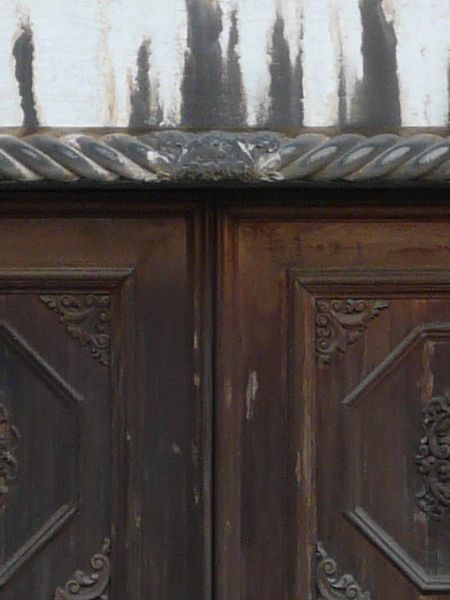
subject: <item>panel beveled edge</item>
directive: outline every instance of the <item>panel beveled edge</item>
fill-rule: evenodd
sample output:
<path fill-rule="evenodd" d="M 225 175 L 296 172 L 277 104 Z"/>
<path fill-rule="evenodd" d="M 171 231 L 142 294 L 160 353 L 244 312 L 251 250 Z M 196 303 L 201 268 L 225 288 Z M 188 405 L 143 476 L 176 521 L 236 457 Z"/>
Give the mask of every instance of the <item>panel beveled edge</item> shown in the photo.
<path fill-rule="evenodd" d="M 366 513 L 362 507 L 358 507 L 353 510 L 343 513 L 349 522 L 362 532 L 365 537 L 375 546 L 381 550 L 403 574 L 407 576 L 412 583 L 417 587 L 420 592 L 426 593 L 435 592 L 446 593 L 450 591 L 450 575 L 446 576 L 440 575 L 428 575 L 423 568 L 403 550 L 399 544 Z"/>
<path fill-rule="evenodd" d="M 314 269 L 290 268 L 289 273 L 297 288 L 309 294 L 312 302 L 322 295 L 345 298 L 346 294 L 358 295 L 358 298 L 379 298 L 383 297 L 396 298 L 408 297 L 413 294 L 417 297 L 430 298 L 447 296 L 450 292 L 450 269 L 426 270 L 400 270 L 378 269 L 374 270 Z M 364 534 L 366 538 L 383 552 L 404 575 L 423 593 L 450 592 L 450 576 L 430 575 L 399 546 L 386 532 L 373 521 L 360 506 L 355 509 L 343 513 L 345 518 Z M 391 353 L 390 364 L 394 364 L 419 341 L 428 335 L 436 337 L 450 337 L 450 322 L 424 324 L 413 329 L 410 333 Z M 377 382 L 390 367 L 383 362 L 367 376 Z M 345 404 L 350 404 L 361 391 L 359 386 L 344 399 Z"/>
<path fill-rule="evenodd" d="M 387 356 L 365 377 L 359 383 L 342 401 L 343 404 L 348 405 L 352 404 L 368 387 L 376 385 L 401 362 L 410 351 L 421 341 L 425 339 L 430 339 L 434 341 L 446 340 L 450 339 L 450 322 L 433 322 L 422 324 L 416 327 L 406 335 L 404 339 L 392 349 Z"/>
<path fill-rule="evenodd" d="M 0 337 L 17 357 L 31 370 L 35 377 L 45 385 L 55 397 L 64 402 L 64 404 L 73 410 L 76 417 L 77 439 L 79 439 L 80 428 L 79 417 L 77 407 L 84 398 L 54 370 L 27 341 L 6 322 L 0 320 Z M 46 522 L 43 526 L 26 541 L 0 568 L 0 588 L 7 583 L 22 566 L 43 546 L 55 536 L 76 513 L 78 509 L 79 479 L 77 478 L 70 503 L 63 504 Z M 78 443 L 74 448 L 76 464 L 78 464 L 80 449 Z"/>
<path fill-rule="evenodd" d="M 344 297 L 344 294 L 354 292 L 360 294 L 362 298 L 378 298 L 390 293 L 398 297 L 402 294 L 409 294 L 413 292 L 428 297 L 441 293 L 447 294 L 450 290 L 450 269 L 422 269 L 418 270 L 408 269 L 337 269 L 311 269 L 291 268 L 290 272 L 299 285 L 315 295 L 322 294 Z"/>
<path fill-rule="evenodd" d="M 68 523 L 78 510 L 78 505 L 65 504 L 60 507 L 47 521 L 44 525 L 23 544 L 19 550 L 0 567 L 0 589 L 14 576 L 17 571 L 45 545 Z"/>
<path fill-rule="evenodd" d="M 111 290 L 119 286 L 127 279 L 133 275 L 135 271 L 134 267 L 108 268 L 73 268 L 69 267 L 63 268 L 51 268 L 31 267 L 26 269 L 14 268 L 0 268 L 0 290 L 19 292 L 24 291 L 39 291 L 52 290 L 64 292 L 68 290 L 84 292 L 84 290 L 95 291 Z"/>

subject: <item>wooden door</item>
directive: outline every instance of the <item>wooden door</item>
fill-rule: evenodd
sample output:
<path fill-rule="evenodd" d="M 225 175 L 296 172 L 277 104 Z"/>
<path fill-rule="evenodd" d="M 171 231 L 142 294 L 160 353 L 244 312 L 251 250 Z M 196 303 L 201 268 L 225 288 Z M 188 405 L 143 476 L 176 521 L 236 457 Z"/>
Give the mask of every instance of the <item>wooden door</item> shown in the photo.
<path fill-rule="evenodd" d="M 364 195 L 380 203 L 378 207 L 322 205 L 331 195 L 325 192 L 305 193 L 292 205 L 261 204 L 231 205 L 223 211 L 220 228 L 221 284 L 219 291 L 218 398 L 216 429 L 216 567 L 218 600 L 340 600 L 412 600 L 425 597 L 450 598 L 450 217 L 449 210 L 430 205 L 422 208 L 396 206 L 396 194 L 346 192 L 348 202 L 360 202 Z M 433 194 L 403 193 L 403 201 L 431 201 Z M 305 208 L 312 200 L 318 207 Z"/>
<path fill-rule="evenodd" d="M 0 235 L 0 595 L 2 600 L 197 599 L 207 596 L 209 560 L 208 471 L 208 441 L 202 349 L 203 276 L 201 272 L 202 218 L 196 205 L 156 204 L 134 193 L 122 204 L 108 194 L 95 193 L 96 201 L 88 202 L 89 193 L 22 193 L 16 196 L 3 195 Z"/>

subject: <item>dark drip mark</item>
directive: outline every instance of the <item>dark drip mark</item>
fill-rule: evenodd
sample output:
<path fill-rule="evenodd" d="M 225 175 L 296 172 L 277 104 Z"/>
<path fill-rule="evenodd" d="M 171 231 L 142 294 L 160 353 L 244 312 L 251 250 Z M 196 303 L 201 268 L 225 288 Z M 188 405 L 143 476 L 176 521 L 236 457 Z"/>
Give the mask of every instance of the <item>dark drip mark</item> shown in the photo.
<path fill-rule="evenodd" d="M 224 127 L 237 127 L 243 125 L 244 121 L 244 111 L 242 85 L 242 76 L 237 48 L 239 41 L 239 34 L 236 10 L 232 12 L 230 34 L 227 50 L 227 62 L 222 66 L 223 90 L 222 98 L 223 106 L 223 117 Z"/>
<path fill-rule="evenodd" d="M 289 47 L 284 35 L 284 22 L 280 15 L 278 15 L 273 28 L 270 73 L 271 77 L 270 94 L 271 102 L 269 122 L 265 125 L 274 128 L 282 128 L 291 125 L 292 76 Z"/>
<path fill-rule="evenodd" d="M 449 105 L 449 109 L 447 121 L 447 124 L 450 124 L 450 56 L 449 58 L 449 63 L 447 81 L 448 89 Z"/>
<path fill-rule="evenodd" d="M 30 24 L 23 24 L 21 28 L 21 32 L 14 45 L 13 50 L 13 54 L 15 61 L 15 74 L 19 89 L 19 93 L 21 98 L 21 106 L 23 113 L 23 126 L 28 133 L 36 131 L 39 126 L 39 122 L 35 102 L 33 86 L 33 72 L 34 50 L 33 32 Z"/>
<path fill-rule="evenodd" d="M 358 112 L 352 120 L 354 124 L 362 124 L 368 127 L 387 129 L 394 129 L 401 126 L 401 112 L 397 71 L 396 48 L 397 43 L 393 26 L 387 22 L 381 4 L 381 0 L 362 0 L 361 7 L 361 13 L 363 29 L 363 42 L 364 80 L 359 84 L 357 92 L 357 100 L 354 104 L 359 107 Z"/>
<path fill-rule="evenodd" d="M 285 25 L 282 17 L 278 15 L 273 28 L 270 72 L 271 76 L 270 96 L 271 104 L 269 121 L 265 126 L 277 129 L 281 129 L 300 126 L 302 121 L 301 99 L 302 95 L 302 79 L 301 56 L 291 57 L 289 47 L 284 34 Z"/>
<path fill-rule="evenodd" d="M 222 62 L 219 36 L 222 30 L 221 13 L 220 8 L 207 0 L 186 0 L 188 15 L 188 49 L 182 91 L 183 98 L 182 115 L 182 123 L 185 127 L 196 128 L 208 128 L 221 125 L 222 69 Z"/>
<path fill-rule="evenodd" d="M 132 129 L 138 129 L 149 125 L 151 120 L 151 98 L 150 67 L 151 49 L 149 40 L 144 40 L 140 45 L 137 57 L 137 74 L 135 84 L 130 94 L 131 111 L 130 115 L 129 126 Z"/>
<path fill-rule="evenodd" d="M 340 64 L 339 83 L 338 96 L 339 102 L 338 107 L 339 121 L 339 125 L 343 126 L 347 123 L 348 107 L 348 100 L 346 90 L 346 83 L 345 74 L 343 66 L 343 58 L 341 54 L 340 59 Z"/>

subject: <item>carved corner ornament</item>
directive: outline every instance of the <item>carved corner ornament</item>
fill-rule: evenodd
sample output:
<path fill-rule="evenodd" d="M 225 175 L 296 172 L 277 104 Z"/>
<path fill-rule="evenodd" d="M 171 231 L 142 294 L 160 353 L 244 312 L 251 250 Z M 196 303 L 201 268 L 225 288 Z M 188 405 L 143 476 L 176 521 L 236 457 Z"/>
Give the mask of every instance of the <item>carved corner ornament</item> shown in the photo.
<path fill-rule="evenodd" d="M 432 520 L 441 521 L 446 513 L 450 513 L 450 389 L 444 395 L 432 398 L 423 410 L 423 424 L 425 435 L 420 441 L 418 451 L 415 457 L 416 464 L 424 485 L 423 490 L 416 495 L 419 508 Z"/>
<path fill-rule="evenodd" d="M 109 557 L 110 551 L 110 541 L 107 537 L 103 543 L 102 548 L 100 553 L 94 555 L 91 560 L 92 573 L 86 574 L 84 571 L 78 570 L 74 573 L 73 578 L 66 582 L 64 586 L 57 589 L 54 596 L 54 600 L 109 600 L 109 596 L 108 589 L 110 581 L 111 570 Z"/>
<path fill-rule="evenodd" d="M 12 484 L 17 478 L 19 470 L 18 462 L 14 453 L 20 441 L 20 435 L 17 428 L 12 423 L 10 413 L 4 405 L 0 403 L 0 509 L 4 507 Z"/>
<path fill-rule="evenodd" d="M 329 557 L 320 541 L 316 549 L 317 566 L 316 569 L 316 582 L 319 593 L 318 600 L 346 600 L 350 599 L 357 600 L 371 600 L 371 594 L 367 591 L 363 591 L 352 575 L 348 574 L 338 575 L 338 567 L 336 561 Z"/>
<path fill-rule="evenodd" d="M 274 131 L 237 132 L 211 131 L 195 133 L 171 130 L 136 135 L 125 132 L 94 135 L 89 131 L 67 134 L 56 131 L 23 136 L 0 134 L 0 176 L 3 181 L 38 181 L 71 182 L 83 180 L 110 183 L 120 180 L 157 183 L 170 181 L 203 182 L 239 181 L 248 182 L 305 181 L 331 182 L 336 181 L 393 181 L 399 183 L 419 180 L 431 182 L 450 182 L 450 139 L 427 132 L 407 136 L 383 133 L 368 137 L 352 133 L 342 133 L 332 136 L 315 133 L 303 133 L 293 138 Z"/>
<path fill-rule="evenodd" d="M 99 360 L 103 366 L 109 366 L 110 362 L 111 344 L 111 299 L 109 295 L 101 294 L 64 294 L 62 295 L 39 295 L 40 299 L 52 310 L 59 314 L 59 320 L 71 337 L 77 340 L 82 347 L 89 347 L 93 357 Z"/>
<path fill-rule="evenodd" d="M 365 331 L 369 321 L 377 317 L 381 312 L 389 306 L 388 302 L 384 300 L 354 299 L 322 299 L 316 301 L 315 328 L 315 340 L 316 354 L 321 365 L 330 364 L 332 359 L 338 352 L 345 353 L 348 347 L 361 338 Z"/>

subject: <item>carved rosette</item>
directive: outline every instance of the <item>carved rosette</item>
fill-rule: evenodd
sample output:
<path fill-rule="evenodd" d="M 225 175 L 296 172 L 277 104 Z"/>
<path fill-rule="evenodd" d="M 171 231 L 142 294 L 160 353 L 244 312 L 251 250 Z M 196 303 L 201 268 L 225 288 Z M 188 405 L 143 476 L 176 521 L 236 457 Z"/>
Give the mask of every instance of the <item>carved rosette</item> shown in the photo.
<path fill-rule="evenodd" d="M 424 415 L 423 424 L 425 435 L 420 441 L 419 449 L 415 457 L 416 464 L 424 484 L 424 489 L 416 495 L 419 507 L 431 520 L 442 520 L 444 514 L 449 512 L 450 506 L 450 389 L 445 395 L 432 398 L 423 411 Z"/>
<path fill-rule="evenodd" d="M 111 327 L 111 300 L 109 295 L 99 294 L 71 295 L 66 294 L 62 295 L 41 295 L 40 299 L 52 310 L 60 315 L 60 321 L 65 327 L 66 331 L 84 347 L 89 347 L 93 357 L 99 360 L 102 365 L 106 366 L 110 365 Z"/>
<path fill-rule="evenodd" d="M 14 454 L 20 440 L 20 436 L 16 427 L 12 424 L 10 415 L 6 407 L 0 403 L 0 509 L 4 508 L 11 486 L 18 476 L 19 468 L 17 459 Z"/>
<path fill-rule="evenodd" d="M 75 572 L 73 578 L 68 581 L 64 586 L 57 589 L 54 596 L 54 600 L 109 600 L 109 595 L 107 590 L 109 586 L 111 569 L 110 562 L 108 557 L 110 553 L 110 539 L 105 539 L 100 553 L 94 555 L 91 561 L 92 573 L 88 574 L 80 570 Z"/>
<path fill-rule="evenodd" d="M 359 339 L 363 334 L 369 321 L 377 317 L 381 311 L 388 307 L 389 303 L 384 300 L 352 299 L 322 299 L 316 301 L 316 314 L 315 318 L 316 334 L 315 346 L 319 364 L 330 364 L 332 357 L 338 353 L 345 353 L 348 347 Z"/>
<path fill-rule="evenodd" d="M 350 599 L 357 600 L 371 600 L 371 594 L 367 591 L 363 591 L 352 575 L 348 574 L 338 576 L 338 569 L 336 561 L 330 558 L 326 552 L 322 544 L 318 542 L 316 552 L 317 563 L 316 574 L 316 581 L 319 594 L 318 600 L 346 600 Z"/>

